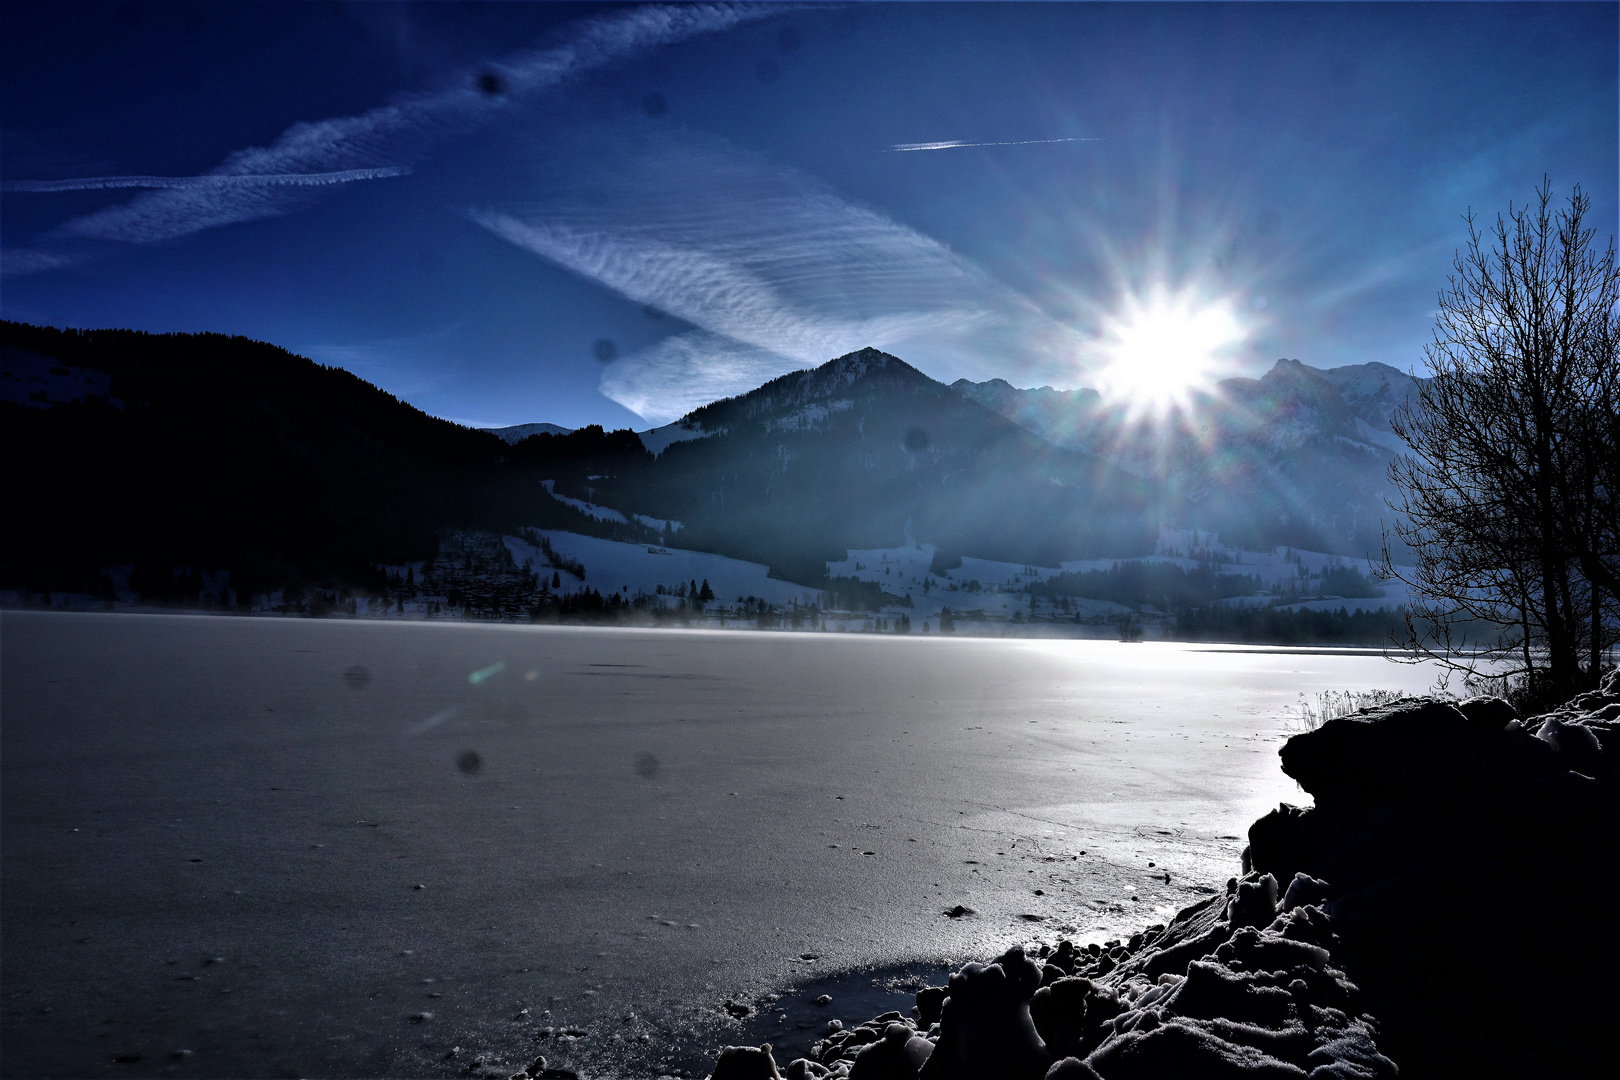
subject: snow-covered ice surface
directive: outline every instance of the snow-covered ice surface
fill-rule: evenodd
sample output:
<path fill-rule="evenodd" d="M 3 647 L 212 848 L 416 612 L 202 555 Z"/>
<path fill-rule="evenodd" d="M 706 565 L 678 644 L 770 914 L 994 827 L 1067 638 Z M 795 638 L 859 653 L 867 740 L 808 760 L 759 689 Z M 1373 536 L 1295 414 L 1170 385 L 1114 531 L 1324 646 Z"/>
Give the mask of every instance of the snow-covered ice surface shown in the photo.
<path fill-rule="evenodd" d="M 1390 664 L 1372 652 L 1078 641 L 621 630 L 362 621 L 5 612 L 0 621 L 4 731 L 2 947 L 7 971 L 0 1038 L 8 1075 L 102 1075 L 120 1054 L 180 1075 L 462 1075 L 475 1053 L 512 1070 L 540 1054 L 590 1075 L 644 1076 L 678 1066 L 701 1075 L 739 1030 L 720 1005 L 823 981 L 836 1001 L 821 1011 L 791 993 L 777 1057 L 797 1057 L 829 1014 L 854 1022 L 881 1010 L 853 999 L 854 972 L 981 959 L 1030 937 L 1096 939 L 1131 932 L 1225 885 L 1249 822 L 1279 801 L 1305 799 L 1276 763 L 1296 696 L 1328 689 L 1424 689 L 1433 673 Z M 977 913 L 950 920 L 941 911 L 959 903 Z"/>

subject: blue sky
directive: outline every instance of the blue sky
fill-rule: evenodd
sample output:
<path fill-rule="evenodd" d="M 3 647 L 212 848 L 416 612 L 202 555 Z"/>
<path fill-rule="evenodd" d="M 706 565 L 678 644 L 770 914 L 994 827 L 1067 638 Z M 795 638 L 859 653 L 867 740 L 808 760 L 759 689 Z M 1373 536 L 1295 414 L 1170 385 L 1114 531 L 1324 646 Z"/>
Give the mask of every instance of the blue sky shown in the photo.
<path fill-rule="evenodd" d="M 243 333 L 349 369 L 436 415 L 486 425 L 539 421 L 647 428 L 712 399 L 871 343 L 941 379 L 1004 377 L 1015 385 L 1094 386 L 1123 312 L 1153 296 L 1186 310 L 1220 310 L 1233 330 L 1211 374 L 1257 374 L 1285 355 L 1322 367 L 1372 360 L 1414 366 L 1469 207 L 1488 216 L 1530 196 L 1545 174 L 1558 192 L 1583 184 L 1604 237 L 1617 222 L 1617 7 L 1613 4 L 919 4 L 814 6 L 302 3 L 4 4 L 0 47 L 0 309 L 7 318 L 54 325 Z"/>

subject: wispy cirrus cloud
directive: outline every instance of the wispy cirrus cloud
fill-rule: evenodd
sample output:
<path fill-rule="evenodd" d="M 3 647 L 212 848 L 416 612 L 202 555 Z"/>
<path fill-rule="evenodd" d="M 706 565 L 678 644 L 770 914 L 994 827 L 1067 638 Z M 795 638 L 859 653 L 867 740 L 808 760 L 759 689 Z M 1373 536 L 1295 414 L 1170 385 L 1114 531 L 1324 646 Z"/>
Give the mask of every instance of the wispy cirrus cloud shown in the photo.
<path fill-rule="evenodd" d="M 665 424 L 719 398 L 745 393 L 776 376 L 801 365 L 785 361 L 781 354 L 700 329 L 676 334 L 614 362 L 604 371 L 599 385 L 603 394 L 655 425 Z"/>
<path fill-rule="evenodd" d="M 409 175 L 410 169 L 404 165 L 310 173 L 233 175 L 229 174 L 208 174 L 196 176 L 105 176 L 44 181 L 26 180 L 4 182 L 0 190 L 28 193 L 49 193 L 94 190 L 134 189 L 243 188 L 289 186 L 322 186 Z"/>
<path fill-rule="evenodd" d="M 60 191 L 123 187 L 157 187 L 122 205 L 104 208 L 65 222 L 36 247 L 5 252 L 3 271 L 9 277 L 77 262 L 91 253 L 78 246 L 87 240 L 145 244 L 178 238 L 221 226 L 282 215 L 309 206 L 323 186 L 401 175 L 399 162 L 413 160 L 444 137 L 465 132 L 563 84 L 644 50 L 723 30 L 774 14 L 776 9 L 750 4 L 705 3 L 652 5 L 578 21 L 551 47 L 514 54 L 467 72 L 444 89 L 408 94 L 361 114 L 292 125 L 270 146 L 238 150 L 206 175 L 192 178 L 120 177 L 33 183 L 16 191 Z"/>
<path fill-rule="evenodd" d="M 691 131 L 624 131 L 602 134 L 570 164 L 588 163 L 588 177 L 569 176 L 581 190 L 559 189 L 525 205 L 480 209 L 470 216 L 494 234 L 629 298 L 677 316 L 700 329 L 616 360 L 602 375 L 601 392 L 653 422 L 672 419 L 702 403 L 867 345 L 903 351 L 908 360 L 965 374 L 1030 365 L 1074 352 L 1074 333 L 934 239 L 875 210 L 843 199 L 818 180 Z"/>
<path fill-rule="evenodd" d="M 475 219 L 500 237 L 588 277 L 635 301 L 658 308 L 714 333 L 796 364 L 816 363 L 864 344 L 889 345 L 927 331 L 966 330 L 990 317 L 962 281 L 951 281 L 954 260 L 926 238 L 851 207 L 853 220 L 831 221 L 811 213 L 798 229 L 785 213 L 771 218 L 782 231 L 749 244 L 737 237 L 687 236 L 679 240 L 656 236 L 656 224 L 648 221 L 626 233 L 558 222 L 527 224 L 506 214 L 478 214 Z"/>

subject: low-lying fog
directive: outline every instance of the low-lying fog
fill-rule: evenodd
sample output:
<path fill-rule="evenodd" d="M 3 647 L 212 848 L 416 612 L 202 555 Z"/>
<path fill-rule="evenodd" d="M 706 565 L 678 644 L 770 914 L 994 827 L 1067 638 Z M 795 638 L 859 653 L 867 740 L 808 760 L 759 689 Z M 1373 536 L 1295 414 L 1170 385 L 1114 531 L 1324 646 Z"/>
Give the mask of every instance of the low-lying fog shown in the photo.
<path fill-rule="evenodd" d="M 1276 767 L 1299 694 L 1379 687 L 1422 692 L 1435 674 L 1365 653 L 1170 644 L 616 630 L 171 616 L 6 614 L 3 620 L 3 1050 L 9 1074 L 101 1075 L 121 1056 L 135 1072 L 190 1075 L 447 1074 L 480 1053 L 517 1068 L 537 1054 L 593 1072 L 696 1068 L 728 1039 L 725 1000 L 760 1006 L 764 994 L 810 984 L 853 987 L 862 978 L 991 956 L 1012 941 L 1124 937 L 1194 901 L 1234 875 L 1247 824 L 1278 801 L 1307 798 Z M 827 1008 L 785 997 L 777 1060 L 795 1058 L 829 1017 L 866 1018 L 838 995 Z"/>

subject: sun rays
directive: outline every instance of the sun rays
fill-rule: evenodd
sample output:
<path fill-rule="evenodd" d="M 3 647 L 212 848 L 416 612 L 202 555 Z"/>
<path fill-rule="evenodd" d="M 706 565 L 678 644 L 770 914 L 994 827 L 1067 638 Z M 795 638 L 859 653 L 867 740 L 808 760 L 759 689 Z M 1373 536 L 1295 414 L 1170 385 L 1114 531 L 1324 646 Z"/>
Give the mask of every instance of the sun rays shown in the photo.
<path fill-rule="evenodd" d="M 1103 362 L 1096 372 L 1099 392 L 1135 412 L 1161 414 L 1186 402 L 1192 394 L 1211 385 L 1249 334 L 1230 301 L 1204 299 L 1189 291 L 1174 293 L 1159 286 L 1142 295 L 1128 295 L 1116 312 L 1106 317 L 1098 345 Z"/>

